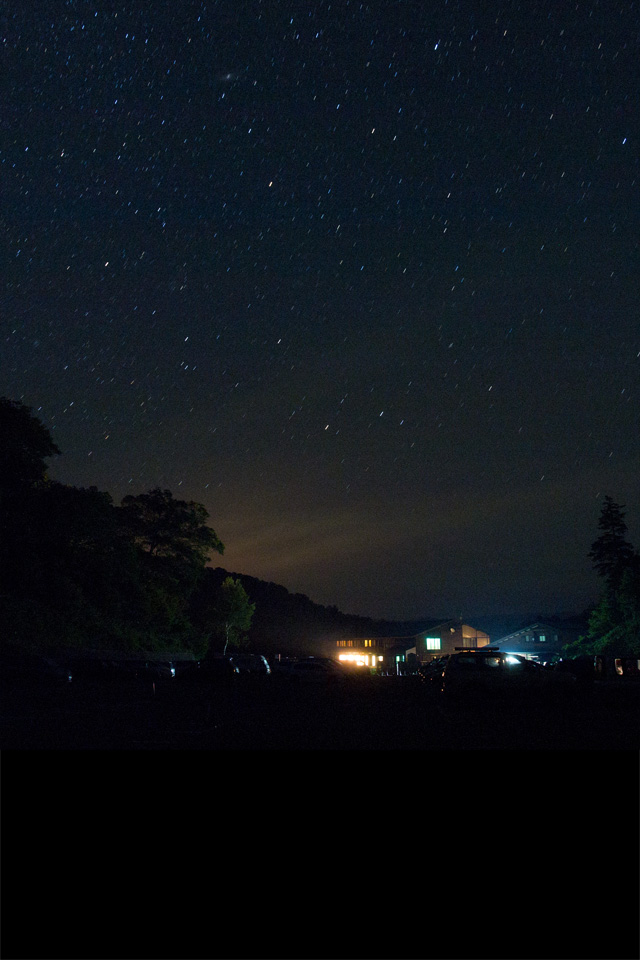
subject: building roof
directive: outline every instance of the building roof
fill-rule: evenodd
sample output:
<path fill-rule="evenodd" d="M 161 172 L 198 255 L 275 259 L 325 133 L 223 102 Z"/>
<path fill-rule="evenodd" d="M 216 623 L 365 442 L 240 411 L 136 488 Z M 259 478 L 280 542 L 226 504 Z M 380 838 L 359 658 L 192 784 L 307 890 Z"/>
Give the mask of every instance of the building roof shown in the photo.
<path fill-rule="evenodd" d="M 413 647 L 418 639 L 422 639 L 433 632 L 447 630 L 453 633 L 460 629 L 467 628 L 475 634 L 490 636 L 486 632 L 467 623 L 458 618 L 453 618 L 443 621 L 434 621 L 431 626 L 421 629 L 418 633 L 407 635 L 352 637 L 340 637 L 338 641 L 348 639 L 354 643 L 364 645 L 366 641 L 375 640 L 377 644 L 383 644 L 389 648 L 393 646 L 402 647 Z"/>
<path fill-rule="evenodd" d="M 459 629 L 467 628 L 477 634 L 483 634 L 488 636 L 487 632 L 468 623 L 459 618 L 452 618 L 448 620 L 436 622 L 428 628 L 420 631 L 413 636 L 417 637 L 421 637 L 425 634 L 438 630 L 449 629 L 452 633 Z"/>
<path fill-rule="evenodd" d="M 527 634 L 542 630 L 560 635 L 566 638 L 567 634 L 574 634 L 577 636 L 584 628 L 574 623 L 569 623 L 555 622 L 551 620 L 538 619 L 525 625 L 518 629 L 495 640 L 495 643 L 501 643 L 509 641 L 525 639 Z"/>

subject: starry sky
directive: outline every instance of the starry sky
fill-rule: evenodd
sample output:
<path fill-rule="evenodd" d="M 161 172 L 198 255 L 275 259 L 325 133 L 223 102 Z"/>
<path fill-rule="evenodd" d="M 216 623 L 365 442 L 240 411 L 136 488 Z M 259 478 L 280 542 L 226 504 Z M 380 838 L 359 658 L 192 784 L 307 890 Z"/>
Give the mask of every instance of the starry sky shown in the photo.
<path fill-rule="evenodd" d="M 3 44 L 0 157 L 3 252 L 0 393 L 31 406 L 62 451 L 49 471 L 57 481 L 107 490 L 115 500 L 159 486 L 205 506 L 226 553 L 214 561 L 351 613 L 392 619 L 578 611 L 597 598 L 601 586 L 587 559 L 605 494 L 626 506 L 629 540 L 640 547 L 640 320 L 638 315 L 640 42 L 640 3 L 624 0 L 322 2 L 207 0 L 34 0 L 6 5 L 1 23 Z"/>

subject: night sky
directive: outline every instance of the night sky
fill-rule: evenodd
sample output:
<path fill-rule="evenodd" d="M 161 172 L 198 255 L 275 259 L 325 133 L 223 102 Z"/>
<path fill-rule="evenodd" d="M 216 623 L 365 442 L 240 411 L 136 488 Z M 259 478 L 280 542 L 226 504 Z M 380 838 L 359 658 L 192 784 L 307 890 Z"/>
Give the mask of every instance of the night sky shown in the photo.
<path fill-rule="evenodd" d="M 605 494 L 626 507 L 629 540 L 640 547 L 639 289 L 640 3 L 628 0 L 520 2 L 360 2 L 35 0 L 7 4 L 2 18 L 1 165 L 3 257 L 0 393 L 31 406 L 62 451 L 49 472 L 58 481 L 110 491 L 114 501 L 158 486 L 205 505 L 226 552 L 212 561 L 352 613 L 395 619 L 582 610 L 599 595 L 600 583 L 587 558 Z"/>

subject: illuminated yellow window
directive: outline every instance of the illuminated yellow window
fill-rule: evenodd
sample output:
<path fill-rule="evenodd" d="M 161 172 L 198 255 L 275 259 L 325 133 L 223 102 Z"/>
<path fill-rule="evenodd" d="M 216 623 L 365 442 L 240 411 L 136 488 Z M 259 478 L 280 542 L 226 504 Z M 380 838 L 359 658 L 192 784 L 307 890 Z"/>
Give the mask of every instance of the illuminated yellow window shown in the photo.
<path fill-rule="evenodd" d="M 427 650 L 437 650 L 441 649 L 441 642 L 440 637 L 425 637 L 426 647 Z"/>

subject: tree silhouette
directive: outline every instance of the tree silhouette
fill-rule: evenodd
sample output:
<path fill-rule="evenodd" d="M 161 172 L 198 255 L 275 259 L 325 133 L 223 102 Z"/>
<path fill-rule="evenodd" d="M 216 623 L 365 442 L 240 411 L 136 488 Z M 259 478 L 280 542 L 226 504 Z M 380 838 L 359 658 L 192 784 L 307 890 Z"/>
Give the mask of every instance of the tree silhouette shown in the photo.
<path fill-rule="evenodd" d="M 227 577 L 222 584 L 222 594 L 220 598 L 217 613 L 219 632 L 224 638 L 223 655 L 226 654 L 228 646 L 241 646 L 246 633 L 249 629 L 255 608 L 255 604 L 250 603 L 249 598 L 240 581 L 231 577 Z"/>
<path fill-rule="evenodd" d="M 219 569 L 207 568 L 193 595 L 190 610 L 192 625 L 209 641 L 214 641 L 209 647 L 210 654 L 226 653 L 229 646 L 236 647 L 248 644 L 246 635 L 250 628 L 256 604 L 250 602 L 249 597 L 240 579 L 227 574 L 221 581 L 218 575 Z"/>
<path fill-rule="evenodd" d="M 625 538 L 627 527 L 624 521 L 623 507 L 615 502 L 610 496 L 606 496 L 603 505 L 598 525 L 602 533 L 592 545 L 588 555 L 599 575 L 603 577 L 610 587 L 615 587 L 619 582 L 623 572 L 629 564 L 634 554 L 634 550 L 632 546 Z"/>
<path fill-rule="evenodd" d="M 151 556 L 166 557 L 195 566 L 204 566 L 211 551 L 224 552 L 224 546 L 213 530 L 207 527 L 208 514 L 204 506 L 198 503 L 175 500 L 170 491 L 156 488 L 147 493 L 135 496 L 129 495 L 122 500 L 121 511 L 121 526 Z"/>
<path fill-rule="evenodd" d="M 602 654 L 619 656 L 640 654 L 640 557 L 625 537 L 627 529 L 624 519 L 623 507 L 607 496 L 604 501 L 598 526 L 602 533 L 592 545 L 588 555 L 599 574 L 605 581 L 605 587 L 598 603 L 590 614 L 587 635 L 565 646 L 564 651 L 567 656 Z"/>
<path fill-rule="evenodd" d="M 42 481 L 46 478 L 46 459 L 60 452 L 46 428 L 32 413 L 30 408 L 21 403 L 2 396 L 0 400 L 0 492 L 5 494 L 14 492 Z"/>

